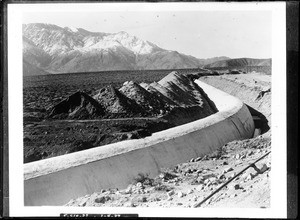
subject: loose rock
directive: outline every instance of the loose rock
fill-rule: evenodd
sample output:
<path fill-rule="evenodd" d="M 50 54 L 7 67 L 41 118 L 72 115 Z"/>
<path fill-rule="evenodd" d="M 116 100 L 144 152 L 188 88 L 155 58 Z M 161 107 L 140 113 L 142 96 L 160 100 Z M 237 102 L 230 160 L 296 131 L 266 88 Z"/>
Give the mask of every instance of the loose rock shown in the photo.
<path fill-rule="evenodd" d="M 179 198 L 181 198 L 185 196 L 186 194 L 180 191 L 179 191 L 177 195 L 178 195 Z"/>
<path fill-rule="evenodd" d="M 97 203 L 105 203 L 106 202 L 106 198 L 103 196 L 96 198 L 95 201 Z"/>
<path fill-rule="evenodd" d="M 254 154 L 253 151 L 249 151 L 247 155 L 248 156 L 250 156 Z"/>
<path fill-rule="evenodd" d="M 246 178 L 246 181 L 251 180 L 255 177 L 254 176 L 251 172 Z"/>
<path fill-rule="evenodd" d="M 266 164 L 264 164 L 266 163 L 262 164 L 261 168 L 260 166 L 259 169 L 261 174 L 265 172 L 267 169 L 268 171 L 268 168 Z"/>
<path fill-rule="evenodd" d="M 228 167 L 223 170 L 223 174 L 227 173 L 228 172 L 233 171 L 233 168 L 232 167 Z"/>
<path fill-rule="evenodd" d="M 201 160 L 201 157 L 199 157 L 195 159 L 195 162 L 197 162 Z"/>
<path fill-rule="evenodd" d="M 200 184 L 200 185 L 196 187 L 197 192 L 198 191 L 202 191 L 204 189 L 204 185 L 202 184 Z"/>
<path fill-rule="evenodd" d="M 193 193 L 193 190 L 191 189 L 190 188 L 187 192 L 187 194 L 189 194 Z"/>
<path fill-rule="evenodd" d="M 199 176 L 197 179 L 198 184 L 199 183 L 203 183 L 204 179 L 202 176 Z"/>
<path fill-rule="evenodd" d="M 221 164 L 224 165 L 228 165 L 228 162 L 225 161 Z"/>
<path fill-rule="evenodd" d="M 136 187 L 141 188 L 142 187 L 142 183 L 140 182 L 139 181 L 136 185 Z"/>
<path fill-rule="evenodd" d="M 85 206 L 89 198 L 86 198 L 82 200 L 78 205 L 81 206 Z"/>
<path fill-rule="evenodd" d="M 217 178 L 216 177 L 213 177 L 209 178 L 209 181 L 214 184 L 215 182 L 216 184 Z"/>
<path fill-rule="evenodd" d="M 169 196 L 173 196 L 175 194 L 174 190 L 170 190 L 172 191 L 167 192 L 168 197 Z"/>
<path fill-rule="evenodd" d="M 141 199 L 140 197 L 140 201 L 143 202 L 147 202 L 147 199 L 144 195 Z"/>
<path fill-rule="evenodd" d="M 238 184 L 236 184 L 233 186 L 235 190 L 241 189 L 240 185 Z"/>
<path fill-rule="evenodd" d="M 224 174 L 220 174 L 218 177 L 219 181 L 221 178 L 221 180 L 226 178 Z"/>
<path fill-rule="evenodd" d="M 237 196 L 237 194 L 233 194 L 229 197 L 232 198 L 233 198 Z"/>

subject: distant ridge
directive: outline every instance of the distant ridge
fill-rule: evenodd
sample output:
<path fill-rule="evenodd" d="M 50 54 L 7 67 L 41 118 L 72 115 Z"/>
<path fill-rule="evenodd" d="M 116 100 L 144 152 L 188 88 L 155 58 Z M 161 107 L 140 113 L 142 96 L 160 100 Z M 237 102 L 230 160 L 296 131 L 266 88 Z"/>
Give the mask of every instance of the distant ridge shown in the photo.
<path fill-rule="evenodd" d="M 239 58 L 237 59 L 230 59 L 218 61 L 212 63 L 204 66 L 206 68 L 218 68 L 223 67 L 234 68 L 238 68 L 250 66 L 271 66 L 271 59 L 262 59 L 244 58 Z"/>

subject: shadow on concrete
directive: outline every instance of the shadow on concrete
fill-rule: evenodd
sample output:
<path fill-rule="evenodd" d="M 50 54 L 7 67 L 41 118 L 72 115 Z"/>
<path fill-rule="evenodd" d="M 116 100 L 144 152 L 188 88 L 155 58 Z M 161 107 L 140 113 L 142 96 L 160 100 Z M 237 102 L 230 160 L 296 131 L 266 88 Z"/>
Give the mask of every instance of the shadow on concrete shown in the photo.
<path fill-rule="evenodd" d="M 204 91 L 199 85 L 198 87 L 198 84 L 193 81 L 193 82 L 195 86 L 200 92 L 201 94 L 204 98 L 205 99 L 206 99 L 208 104 L 210 107 L 214 112 L 215 113 L 219 111 L 216 106 L 215 104 Z"/>
<path fill-rule="evenodd" d="M 260 112 L 250 106 L 246 104 L 246 105 L 248 108 L 254 120 L 255 127 L 256 129 L 260 129 L 261 130 L 261 134 L 265 133 L 270 130 L 270 127 L 269 127 L 267 118 Z"/>

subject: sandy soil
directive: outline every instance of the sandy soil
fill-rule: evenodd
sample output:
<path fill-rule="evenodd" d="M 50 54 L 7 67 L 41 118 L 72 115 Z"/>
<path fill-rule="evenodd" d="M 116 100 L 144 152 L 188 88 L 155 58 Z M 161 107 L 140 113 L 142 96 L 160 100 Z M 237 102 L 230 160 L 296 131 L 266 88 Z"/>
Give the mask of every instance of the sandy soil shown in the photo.
<path fill-rule="evenodd" d="M 193 208 L 204 207 L 213 208 L 215 207 L 266 208 L 270 207 L 270 195 L 271 153 L 256 163 L 256 167 L 251 167 L 236 178 L 233 177 L 250 164 L 271 151 L 271 132 L 270 131 L 251 139 L 236 141 L 231 142 L 223 146 L 217 151 L 202 158 L 193 158 L 185 163 L 179 164 L 174 167 L 162 169 L 162 173 L 154 178 L 150 178 L 147 174 L 140 174 L 127 189 L 99 189 L 99 192 L 79 198 L 75 198 L 66 204 L 66 206 L 77 206 L 148 207 L 178 207 Z M 235 96 L 239 98 L 247 104 L 263 114 L 268 120 L 270 124 L 271 83 L 270 76 L 254 73 L 256 74 L 223 75 L 219 76 L 201 77 L 201 80 Z M 200 203 L 217 189 L 233 178 L 235 179 L 223 188 L 203 204 Z M 262 95 L 262 91 L 266 92 Z"/>

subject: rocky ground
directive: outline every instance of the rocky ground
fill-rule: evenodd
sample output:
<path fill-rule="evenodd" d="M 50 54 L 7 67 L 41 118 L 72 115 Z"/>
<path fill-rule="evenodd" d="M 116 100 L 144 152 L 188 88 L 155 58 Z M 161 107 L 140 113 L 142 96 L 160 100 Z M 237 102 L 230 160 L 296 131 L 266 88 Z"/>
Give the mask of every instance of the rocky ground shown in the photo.
<path fill-rule="evenodd" d="M 120 207 L 183 207 L 187 208 L 210 207 L 256 208 L 266 208 L 270 207 L 270 187 L 271 165 L 271 137 L 271 131 L 269 130 L 263 134 L 251 139 L 233 141 L 223 146 L 218 150 L 202 158 L 193 158 L 185 163 L 179 164 L 174 167 L 162 169 L 161 174 L 155 177 L 151 177 L 146 174 L 141 174 L 125 189 L 101 189 L 97 192 L 80 198 L 75 198 L 68 202 L 65 206 L 97 206 Z M 256 111 L 266 119 L 265 123 L 270 125 L 271 112 L 270 108 L 271 100 L 271 77 L 263 74 L 255 73 L 251 74 L 244 74 L 201 77 L 201 80 L 235 96 L 239 98 L 251 107 Z M 269 154 L 258 162 L 255 167 L 251 167 L 244 172 L 239 176 L 235 178 L 236 175 L 250 164 L 266 154 Z M 230 183 L 215 194 L 203 204 L 201 202 L 225 183 L 233 179 Z"/>
<path fill-rule="evenodd" d="M 30 162 L 75 152 L 109 144 L 124 140 L 141 138 L 152 135 L 152 133 L 167 129 L 172 126 L 164 120 L 155 118 L 123 118 L 121 119 L 111 119 L 89 120 L 59 120 L 26 123 L 24 126 L 24 163 Z"/>
<path fill-rule="evenodd" d="M 259 208 L 266 208 L 270 207 L 270 184 L 271 156 L 270 154 L 260 161 L 256 163 L 256 170 L 252 167 L 236 178 L 203 204 L 199 204 L 215 190 L 231 179 L 242 170 L 262 156 L 271 151 L 271 141 L 270 132 L 250 140 L 234 141 L 227 144 L 217 151 L 202 158 L 193 158 L 185 163 L 179 164 L 177 166 L 163 170 L 161 174 L 153 178 L 151 178 L 145 174 L 141 174 L 125 189 L 103 189 L 89 195 L 69 201 L 65 206 L 85 206 L 134 207 L 183 207 L 187 208 L 210 207 L 236 207 Z"/>

